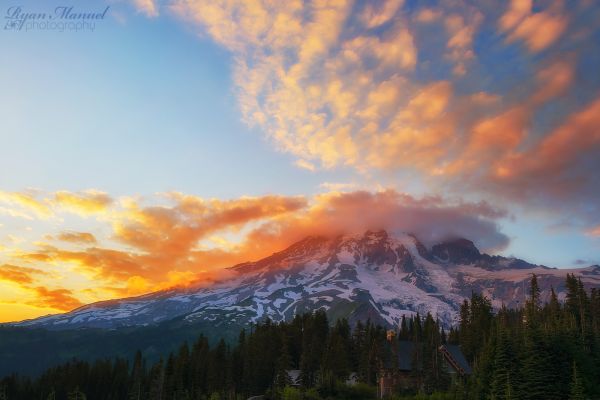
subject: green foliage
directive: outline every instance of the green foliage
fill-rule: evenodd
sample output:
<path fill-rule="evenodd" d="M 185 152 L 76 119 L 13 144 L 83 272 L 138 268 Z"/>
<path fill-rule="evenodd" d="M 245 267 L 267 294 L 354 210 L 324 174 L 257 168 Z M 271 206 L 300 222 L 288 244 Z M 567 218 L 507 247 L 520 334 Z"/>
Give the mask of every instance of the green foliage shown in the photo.
<path fill-rule="evenodd" d="M 291 387 L 285 387 L 283 390 L 282 396 L 282 400 L 302 400 L 302 395 L 299 389 Z"/>
<path fill-rule="evenodd" d="M 587 293 L 580 281 L 570 274 L 566 280 L 567 295 L 564 305 L 559 302 L 555 292 L 551 289 L 548 303 L 541 304 L 537 277 L 533 275 L 527 301 L 523 310 L 512 310 L 502 309 L 492 318 L 493 324 L 489 337 L 474 357 L 475 373 L 468 383 L 468 399 L 516 399 L 520 400 L 539 399 L 600 398 L 599 370 L 600 330 L 597 322 L 600 317 L 596 290 Z M 463 335 L 462 328 L 459 333 L 461 342 L 471 335 Z M 573 370 L 572 374 L 564 373 Z"/>

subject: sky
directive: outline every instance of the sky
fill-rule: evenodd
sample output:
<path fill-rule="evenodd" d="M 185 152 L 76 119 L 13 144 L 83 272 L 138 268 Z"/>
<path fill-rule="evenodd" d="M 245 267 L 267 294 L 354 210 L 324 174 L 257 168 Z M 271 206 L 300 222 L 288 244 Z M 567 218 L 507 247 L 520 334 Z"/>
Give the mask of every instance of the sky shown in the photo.
<path fill-rule="evenodd" d="M 0 98 L 0 323 L 70 310 L 95 301 L 137 295 L 178 285 L 207 284 L 226 275 L 226 267 L 267 256 L 308 235 L 331 235 L 370 229 L 415 233 L 427 245 L 457 237 L 470 238 L 483 251 L 559 268 L 600 264 L 600 5 L 593 1 L 462 1 L 269 1 L 123 0 L 76 2 L 65 16 L 63 1 L 24 1 L 2 5 Z"/>

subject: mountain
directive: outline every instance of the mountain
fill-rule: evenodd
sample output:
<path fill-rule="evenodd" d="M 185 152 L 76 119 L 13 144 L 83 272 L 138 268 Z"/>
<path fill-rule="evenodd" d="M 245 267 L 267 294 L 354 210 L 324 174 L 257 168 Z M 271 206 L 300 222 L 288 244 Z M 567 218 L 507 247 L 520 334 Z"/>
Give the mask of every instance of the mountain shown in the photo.
<path fill-rule="evenodd" d="M 296 314 L 324 308 L 332 320 L 345 316 L 352 322 L 369 319 L 374 322 L 389 326 L 397 325 L 403 315 L 431 313 L 448 326 L 456 322 L 460 305 L 473 292 L 481 292 L 490 298 L 494 306 L 517 306 L 524 302 L 531 274 L 536 273 L 542 292 L 542 299 L 548 298 L 551 286 L 555 288 L 560 298 L 564 298 L 564 281 L 567 273 L 575 273 L 589 287 L 600 287 L 600 265 L 577 269 L 556 269 L 531 264 L 519 259 L 483 254 L 468 239 L 458 239 L 436 244 L 429 248 L 412 235 L 368 231 L 363 234 L 334 237 L 309 237 L 282 251 L 258 261 L 240 264 L 228 269 L 229 277 L 207 287 L 200 286 L 167 290 L 138 297 L 94 303 L 64 314 L 53 315 L 17 323 L 11 326 L 61 330 L 85 328 L 110 329 L 158 326 L 167 323 L 182 327 L 188 325 L 209 327 L 213 329 L 239 328 L 266 318 L 276 321 L 289 320 Z"/>

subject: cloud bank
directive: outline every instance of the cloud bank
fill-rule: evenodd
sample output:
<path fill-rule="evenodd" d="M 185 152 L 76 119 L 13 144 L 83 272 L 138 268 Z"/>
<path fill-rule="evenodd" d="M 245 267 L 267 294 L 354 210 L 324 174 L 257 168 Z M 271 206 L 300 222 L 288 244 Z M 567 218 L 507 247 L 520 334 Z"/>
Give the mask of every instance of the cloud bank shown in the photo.
<path fill-rule="evenodd" d="M 473 203 L 430 196 L 419 198 L 392 190 L 373 192 L 359 190 L 348 192 L 332 191 L 310 197 L 269 195 L 226 200 L 208 199 L 181 193 L 167 193 L 144 199 L 120 198 L 111 200 L 101 207 L 83 207 L 94 215 L 82 214 L 79 202 L 75 209 L 49 208 L 51 215 L 39 215 L 38 222 L 51 218 L 61 222 L 37 241 L 8 244 L 0 255 L 0 283 L 9 284 L 24 295 L 28 304 L 65 311 L 89 301 L 144 293 L 174 286 L 209 283 L 224 276 L 226 267 L 267 256 L 311 235 L 331 236 L 383 229 L 414 234 L 429 245 L 448 239 L 459 237 L 471 238 L 481 248 L 493 251 L 505 248 L 509 239 L 499 230 L 498 221 L 506 217 L 506 212 L 483 202 Z M 22 193 L 5 193 L 3 202 L 19 211 L 35 209 L 49 199 L 56 199 L 56 193 L 38 193 L 21 202 L 14 202 Z M 74 231 L 61 216 L 72 214 L 76 219 L 84 219 L 91 232 Z"/>

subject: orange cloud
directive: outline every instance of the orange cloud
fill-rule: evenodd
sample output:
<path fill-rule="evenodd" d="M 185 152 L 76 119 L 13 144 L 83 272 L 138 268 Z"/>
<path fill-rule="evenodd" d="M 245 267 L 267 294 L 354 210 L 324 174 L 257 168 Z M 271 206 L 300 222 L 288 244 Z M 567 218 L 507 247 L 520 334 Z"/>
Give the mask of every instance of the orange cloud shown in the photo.
<path fill-rule="evenodd" d="M 61 241 L 74 243 L 93 244 L 98 243 L 94 235 L 90 233 L 84 232 L 74 232 L 70 231 L 68 232 L 63 232 L 57 235 L 56 238 Z"/>
<path fill-rule="evenodd" d="M 510 109 L 502 114 L 485 119 L 480 121 L 473 127 L 469 142 L 465 148 L 461 157 L 454 162 L 451 166 L 447 168 L 447 172 L 455 173 L 471 169 L 476 172 L 480 165 L 497 158 L 498 154 L 502 154 L 513 149 L 519 145 L 525 137 L 527 125 L 529 122 L 530 110 L 526 107 L 523 106 Z"/>
<path fill-rule="evenodd" d="M 361 173 L 399 173 L 413 180 L 459 192 L 468 190 L 477 196 L 513 199 L 515 167 L 506 161 L 537 149 L 548 134 L 565 122 L 565 118 L 593 96 L 594 80 L 588 86 L 577 74 L 595 65 L 597 24 L 590 24 L 596 12 L 589 2 L 511 0 L 502 7 L 488 2 L 442 1 L 434 6 L 390 1 L 355 3 L 342 0 L 326 2 L 296 1 L 267 4 L 260 2 L 231 2 L 223 0 L 206 3 L 195 1 L 175 2 L 171 8 L 175 14 L 230 51 L 233 59 L 233 79 L 244 121 L 252 126 L 258 125 L 277 148 L 296 156 L 296 166 L 312 171 L 350 166 Z M 571 198 L 588 204 L 596 200 L 595 178 L 562 163 L 576 179 L 557 181 L 556 193 L 566 193 L 570 187 L 579 191 Z M 489 27 L 500 33 L 503 40 L 493 40 Z M 521 203 L 531 207 L 527 199 L 521 198 Z M 513 46 L 523 44 L 524 51 Z M 570 204 L 583 210 L 581 204 Z"/>
<path fill-rule="evenodd" d="M 0 213 L 27 219 L 34 219 L 28 212 L 32 212 L 38 218 L 46 219 L 55 216 L 58 211 L 66 211 L 84 215 L 99 213 L 106 211 L 113 201 L 107 194 L 94 190 L 87 190 L 79 193 L 75 193 L 66 191 L 61 191 L 51 194 L 51 196 L 42 196 L 41 193 L 32 191 L 20 192 L 6 192 L 0 191 L 0 203 L 5 203 L 13 206 L 17 206 L 20 209 L 11 209 L 0 206 Z"/>
<path fill-rule="evenodd" d="M 475 10 L 471 10 L 465 15 L 470 19 L 468 20 L 460 14 L 451 14 L 445 18 L 445 26 L 449 36 L 447 47 L 448 51 L 447 55 L 455 64 L 453 71 L 454 75 L 463 75 L 466 73 L 467 63 L 476 57 L 475 56 L 472 45 L 476 31 L 483 20 L 483 15 L 479 12 Z"/>
<path fill-rule="evenodd" d="M 30 302 L 30 304 L 39 307 L 48 307 L 63 311 L 70 311 L 83 305 L 73 294 L 71 290 L 63 289 L 58 289 L 50 290 L 43 286 L 39 286 L 34 289 L 37 295 L 36 299 Z"/>
<path fill-rule="evenodd" d="M 537 72 L 536 77 L 538 84 L 538 89 L 532 96 L 530 101 L 534 104 L 544 103 L 556 97 L 564 94 L 571 86 L 574 80 L 575 72 L 575 57 L 571 54 L 566 54 L 556 61 L 542 68 Z"/>
<path fill-rule="evenodd" d="M 542 50 L 548 47 L 558 39 L 565 31 L 569 21 L 563 10 L 563 1 L 560 0 L 551 2 L 551 6 L 545 10 L 533 13 L 533 2 L 530 0 L 512 0 L 509 7 L 503 16 L 500 18 L 499 27 L 502 32 L 508 33 L 507 41 L 512 42 L 518 40 L 524 40 L 530 51 L 537 52 Z"/>
<path fill-rule="evenodd" d="M 244 197 L 233 200 L 204 199 L 179 193 L 170 193 L 167 197 L 173 204 L 166 206 L 150 206 L 141 208 L 137 203 L 130 203 L 126 209 L 114 212 L 112 240 L 118 242 L 120 249 L 97 245 L 84 250 L 74 251 L 52 246 L 42 246 L 36 251 L 15 252 L 13 256 L 22 261 L 72 266 L 78 273 L 91 275 L 96 279 L 114 284 L 126 281 L 129 295 L 146 288 L 154 290 L 175 285 L 191 279 L 193 274 L 202 276 L 201 272 L 207 268 L 214 269 L 214 265 L 205 265 L 205 254 L 210 259 L 232 260 L 231 255 L 221 252 L 202 249 L 201 242 L 217 232 L 222 231 L 240 235 L 241 229 L 252 224 L 283 217 L 306 207 L 307 202 L 305 198 L 280 196 Z M 68 242 L 95 243 L 95 237 L 89 233 L 73 232 L 63 232 L 56 237 Z"/>
<path fill-rule="evenodd" d="M 5 264 L 0 267 L 0 280 L 11 281 L 23 285 L 30 284 L 34 282 L 34 275 L 43 275 L 46 273 L 41 270 L 33 268 L 29 268 L 17 266 L 15 265 Z"/>
<path fill-rule="evenodd" d="M 382 25 L 391 20 L 397 12 L 404 4 L 404 0 L 389 0 L 375 3 L 367 3 L 364 8 L 360 16 L 361 21 L 369 28 L 374 28 Z"/>
<path fill-rule="evenodd" d="M 36 199 L 34 195 L 30 193 L 21 192 L 8 192 L 0 191 L 0 202 L 2 202 L 14 205 L 19 206 L 28 211 L 32 211 L 38 216 L 42 218 L 48 218 L 53 214 L 50 208 L 46 202 Z M 9 209 L 8 215 L 21 216 L 31 219 L 27 215 L 19 211 L 14 211 L 11 213 Z"/>
<path fill-rule="evenodd" d="M 109 206 L 114 201 L 105 193 L 94 190 L 88 190 L 80 193 L 76 193 L 65 191 L 59 191 L 54 194 L 53 203 L 57 206 L 67 211 L 73 212 L 82 215 L 86 215 L 105 212 Z"/>
<path fill-rule="evenodd" d="M 430 23 L 435 21 L 442 17 L 442 11 L 438 9 L 428 8 L 424 8 L 420 10 L 419 10 L 417 14 L 416 15 L 416 20 L 421 23 Z"/>
<path fill-rule="evenodd" d="M 131 210 L 124 220 L 115 225 L 115 238 L 121 242 L 155 255 L 163 254 L 167 258 L 171 258 L 172 262 L 176 262 L 178 256 L 190 249 L 201 239 L 214 232 L 224 229 L 238 229 L 253 221 L 271 218 L 301 209 L 306 206 L 306 200 L 300 197 L 267 196 L 259 197 L 247 197 L 228 201 L 214 200 L 206 200 L 193 196 L 189 196 L 176 193 L 171 195 L 177 203 L 175 207 L 148 207 L 143 209 Z"/>
<path fill-rule="evenodd" d="M 565 123 L 546 136 L 539 144 L 525 152 L 515 152 L 498 161 L 498 166 L 504 173 L 496 176 L 497 180 L 509 182 L 519 192 L 529 187 L 529 189 L 539 190 L 543 192 L 554 191 L 553 195 L 567 195 L 579 185 L 586 184 L 585 180 L 580 180 L 588 176 L 585 162 L 589 157 L 596 158 L 596 153 L 600 148 L 600 132 L 597 128 L 600 124 L 600 97 L 579 111 L 570 116 Z M 583 175 L 577 176 L 578 172 Z"/>
<path fill-rule="evenodd" d="M 440 197 L 425 197 L 420 199 L 391 190 L 373 193 L 364 191 L 344 193 L 333 192 L 316 196 L 314 201 L 306 211 L 282 220 L 272 221 L 264 224 L 249 233 L 243 247 L 244 251 L 268 255 L 272 251 L 282 248 L 309 235 L 322 235 L 329 236 L 347 233 L 362 232 L 369 229 L 374 230 L 385 229 L 391 232 L 405 232 L 414 234 L 428 245 L 450 238 L 465 237 L 474 239 L 481 248 L 492 249 L 502 249 L 508 244 L 508 238 L 499 232 L 495 220 L 506 216 L 504 211 L 496 209 L 486 203 L 472 203 L 452 202 Z"/>

